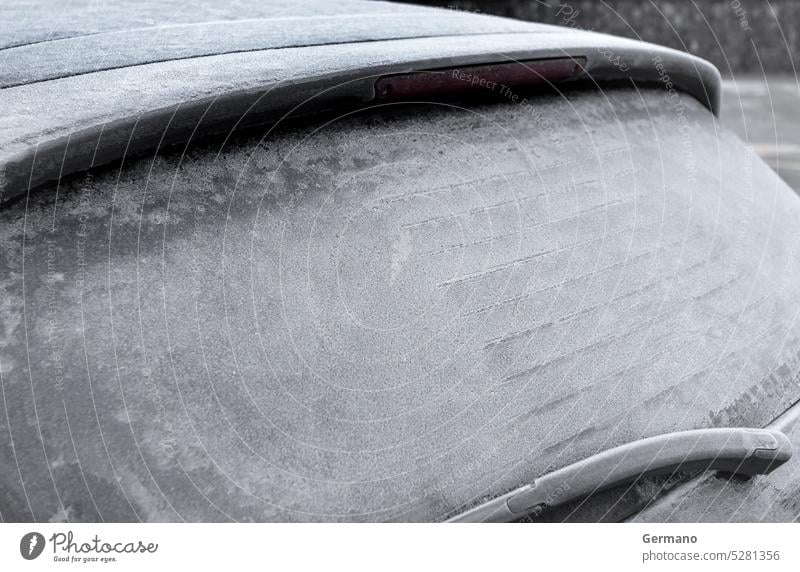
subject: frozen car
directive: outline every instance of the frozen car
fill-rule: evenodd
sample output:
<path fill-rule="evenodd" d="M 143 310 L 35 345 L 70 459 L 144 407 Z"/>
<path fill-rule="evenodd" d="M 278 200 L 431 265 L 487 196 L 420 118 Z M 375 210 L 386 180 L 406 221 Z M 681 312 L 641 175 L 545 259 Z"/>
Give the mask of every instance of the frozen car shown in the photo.
<path fill-rule="evenodd" d="M 797 518 L 798 465 L 790 458 L 800 370 L 800 201 L 781 179 L 718 121 L 721 76 L 711 64 L 682 52 L 606 35 L 460 12 L 378 2 L 289 1 L 64 3 L 36 0 L 0 6 L 0 235 L 0 517 L 5 521 L 354 521 L 714 519 L 789 520 Z"/>

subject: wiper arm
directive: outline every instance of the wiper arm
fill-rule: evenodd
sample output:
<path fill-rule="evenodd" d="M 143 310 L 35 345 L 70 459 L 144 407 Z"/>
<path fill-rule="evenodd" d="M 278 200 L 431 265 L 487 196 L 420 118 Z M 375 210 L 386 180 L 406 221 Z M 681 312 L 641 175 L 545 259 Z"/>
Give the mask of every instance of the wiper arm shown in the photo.
<path fill-rule="evenodd" d="M 782 432 L 769 429 L 724 428 L 695 430 L 665 434 L 632 442 L 600 453 L 540 477 L 534 483 L 521 487 L 452 518 L 447 522 L 511 522 L 532 513 L 567 503 L 650 475 L 667 474 L 677 471 L 697 471 L 714 470 L 749 476 L 769 473 L 790 459 L 792 454 L 792 444 Z"/>

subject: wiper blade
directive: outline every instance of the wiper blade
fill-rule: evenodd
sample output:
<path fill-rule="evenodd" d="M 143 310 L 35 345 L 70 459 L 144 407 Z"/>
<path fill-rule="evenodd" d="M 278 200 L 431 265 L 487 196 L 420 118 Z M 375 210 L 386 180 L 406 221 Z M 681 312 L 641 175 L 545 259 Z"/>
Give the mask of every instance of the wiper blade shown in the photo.
<path fill-rule="evenodd" d="M 600 453 L 542 476 L 532 483 L 521 487 L 452 518 L 447 522 L 511 522 L 527 515 L 570 502 L 647 476 L 672 473 L 678 471 L 694 471 L 717 470 L 745 476 L 769 473 L 790 459 L 792 454 L 792 444 L 782 432 L 769 429 L 724 428 L 685 431 L 666 434 L 635 441 Z"/>

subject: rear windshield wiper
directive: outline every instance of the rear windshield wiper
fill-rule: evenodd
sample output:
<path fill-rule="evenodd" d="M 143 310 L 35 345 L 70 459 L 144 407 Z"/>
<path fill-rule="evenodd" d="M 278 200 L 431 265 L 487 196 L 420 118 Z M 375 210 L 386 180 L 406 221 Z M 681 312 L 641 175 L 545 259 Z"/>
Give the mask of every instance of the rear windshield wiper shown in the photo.
<path fill-rule="evenodd" d="M 624 484 L 633 482 L 642 477 L 684 471 L 716 470 L 746 476 L 769 473 L 790 459 L 792 454 L 792 446 L 788 438 L 779 431 L 769 429 L 723 428 L 695 430 L 665 434 L 636 441 L 605 451 L 540 477 L 536 481 L 480 505 L 449 520 L 448 522 L 508 522 Z"/>

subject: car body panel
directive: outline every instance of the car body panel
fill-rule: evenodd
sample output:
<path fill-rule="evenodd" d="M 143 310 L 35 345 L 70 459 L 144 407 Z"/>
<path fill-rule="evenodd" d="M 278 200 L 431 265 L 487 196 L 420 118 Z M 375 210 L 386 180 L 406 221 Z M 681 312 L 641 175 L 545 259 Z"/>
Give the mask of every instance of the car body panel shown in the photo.
<path fill-rule="evenodd" d="M 340 0 L 333 2 L 325 0 L 271 0 L 260 2 L 249 0 L 235 0 L 223 3 L 207 1 L 189 2 L 182 0 L 145 1 L 133 0 L 121 0 L 111 3 L 99 3 L 93 0 L 75 0 L 66 5 L 54 5 L 50 0 L 26 0 L 0 5 L 0 48 L 6 48 L 71 38 L 91 36 L 104 33 L 221 21 L 234 21 L 248 19 L 326 18 L 334 20 L 345 15 L 389 15 L 400 17 L 429 13 L 430 9 L 380 1 Z"/>
<path fill-rule="evenodd" d="M 8 87 L 119 68 L 175 60 L 264 50 L 417 38 L 488 34 L 565 32 L 559 28 L 499 18 L 486 18 L 460 13 L 453 14 L 438 9 L 399 15 L 390 13 L 344 14 L 337 16 L 307 16 L 219 21 L 143 28 L 109 32 L 43 42 L 7 49 L 4 55 L 6 64 L 0 72 L 0 87 Z"/>

